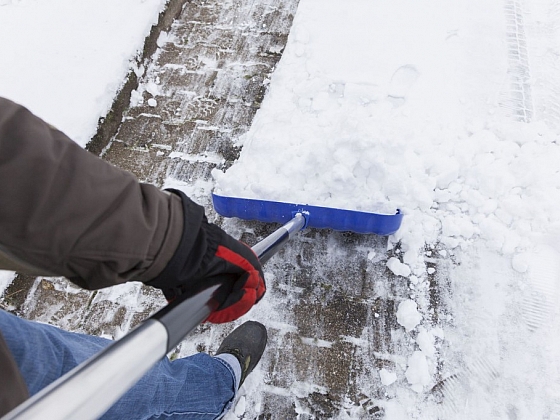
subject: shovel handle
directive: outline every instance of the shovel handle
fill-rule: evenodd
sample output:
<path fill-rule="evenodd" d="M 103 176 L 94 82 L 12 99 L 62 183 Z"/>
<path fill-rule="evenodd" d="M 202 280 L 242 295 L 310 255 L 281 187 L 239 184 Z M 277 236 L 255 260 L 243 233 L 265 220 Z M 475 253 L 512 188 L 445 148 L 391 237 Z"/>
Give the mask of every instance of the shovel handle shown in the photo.
<path fill-rule="evenodd" d="M 30 420 L 47 419 L 51 420 L 96 419 L 102 415 L 151 368 L 211 314 L 218 304 L 213 299 L 214 292 L 222 285 L 218 284 L 202 291 L 193 296 L 181 296 L 145 321 L 120 340 L 113 343 L 95 356 L 79 365 L 4 416 L 1 420 Z M 292 220 L 252 247 L 262 264 L 272 257 L 294 234 L 305 226 L 305 217 L 298 213 Z"/>
<path fill-rule="evenodd" d="M 196 301 L 180 296 L 170 304 L 151 317 L 151 319 L 155 319 L 162 323 L 167 330 L 168 335 L 167 352 L 171 351 L 189 333 L 208 317 L 217 307 L 217 303 L 212 299 L 211 295 L 219 288 L 220 284 L 205 291 L 209 291 L 210 297 L 197 297 Z M 306 222 L 305 217 L 298 212 L 293 219 L 252 247 L 253 252 L 256 254 L 262 265 L 266 262 L 296 233 L 304 227 Z M 186 320 L 190 320 L 186 326 Z"/>

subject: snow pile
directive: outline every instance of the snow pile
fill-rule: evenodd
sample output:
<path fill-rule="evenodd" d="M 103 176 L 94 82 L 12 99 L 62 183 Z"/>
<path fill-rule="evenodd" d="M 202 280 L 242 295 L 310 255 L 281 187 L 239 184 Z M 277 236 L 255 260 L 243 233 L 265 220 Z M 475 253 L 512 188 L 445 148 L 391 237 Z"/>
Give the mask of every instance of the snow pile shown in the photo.
<path fill-rule="evenodd" d="M 478 13 L 465 9 L 470 2 L 462 1 L 460 7 L 443 2 L 373 2 L 365 0 L 351 0 L 347 2 L 304 0 L 300 4 L 286 51 L 272 81 L 270 91 L 249 133 L 241 140 L 244 150 L 238 162 L 224 174 L 214 170 L 217 181 L 216 192 L 223 195 L 324 205 L 332 207 L 390 213 L 400 207 L 406 214 L 404 225 L 394 239 L 402 241 L 405 252 L 403 263 L 423 271 L 423 257 L 418 253 L 423 243 L 439 241 L 448 248 L 462 247 L 481 235 L 497 251 L 512 254 L 521 250 L 523 237 L 546 230 L 551 211 L 559 198 L 560 177 L 555 168 L 560 152 L 556 144 L 556 133 L 543 123 L 525 124 L 505 117 L 496 96 L 510 87 L 504 79 L 508 65 L 502 42 L 506 28 L 501 7 L 489 5 L 479 0 Z M 390 267 L 396 274 L 406 276 L 409 271 L 391 260 Z"/>
<path fill-rule="evenodd" d="M 517 274 L 534 272 L 539 262 L 529 256 L 539 254 L 543 243 L 555 242 L 554 255 L 558 258 L 560 184 L 557 97 L 557 60 L 560 44 L 545 28 L 559 25 L 542 0 L 529 1 L 531 14 L 524 14 L 517 2 L 490 2 L 483 0 L 435 1 L 301 0 L 284 55 L 271 81 L 270 89 L 249 133 L 238 141 L 244 147 L 240 158 L 225 174 L 214 170 L 217 194 L 231 196 L 303 203 L 392 214 L 398 207 L 405 215 L 402 228 L 389 239 L 403 252 L 388 260 L 388 267 L 395 275 L 407 277 L 417 292 L 399 306 L 397 320 L 416 341 L 419 350 L 408 356 L 406 378 L 414 391 L 420 391 L 431 382 L 430 362 L 436 356 L 435 339 L 444 335 L 421 322 L 426 307 L 427 275 L 437 275 L 435 267 L 425 267 L 436 258 L 468 256 L 473 266 L 481 256 L 492 255 L 507 262 L 505 270 L 496 270 L 498 263 L 483 265 L 477 271 L 465 265 L 452 272 L 453 282 L 471 282 L 465 289 L 467 303 L 458 295 L 455 309 L 466 328 L 481 329 L 494 337 L 502 330 L 511 331 L 511 322 L 518 318 L 512 308 L 525 300 L 528 313 L 543 305 L 534 298 L 521 297 L 542 289 L 515 278 Z M 536 371 L 511 364 L 518 378 L 540 379 Z M 501 353 L 517 351 L 515 334 L 504 335 Z M 526 41 L 522 17 L 531 18 L 532 45 Z M 479 351 L 466 335 L 454 343 L 465 346 L 465 351 Z M 507 404 L 525 400 L 502 395 L 493 402 Z M 546 289 L 553 302 L 558 302 L 558 290 L 553 286 Z M 424 251 L 427 243 L 440 250 L 437 256 Z M 493 307 L 494 322 L 481 308 Z M 528 45 L 538 49 L 529 58 Z M 534 347 L 533 359 L 540 359 L 539 350 Z"/>
<path fill-rule="evenodd" d="M 83 147 L 96 132 L 98 119 L 105 116 L 131 67 L 131 61 L 143 48 L 145 38 L 168 0 L 85 0 L 78 2 L 67 0 L 2 0 L 0 4 L 0 66 L 2 74 L 0 78 L 0 95 L 22 104 L 51 124 L 62 130 Z"/>
<path fill-rule="evenodd" d="M 422 397 L 406 405 L 408 388 L 420 394 L 430 386 L 444 331 L 429 324 L 426 306 L 427 275 L 438 274 L 425 263 L 452 256 L 462 263 L 449 274 L 454 288 L 456 330 L 445 331 L 445 337 L 465 354 L 465 373 L 471 375 L 466 399 L 444 387 L 445 398 L 465 411 L 468 418 L 487 418 L 490 412 L 501 418 L 553 418 L 560 410 L 548 407 L 560 400 L 558 298 L 560 216 L 557 204 L 560 200 L 560 163 L 557 59 L 560 55 L 560 42 L 556 41 L 557 13 L 541 0 L 524 1 L 531 13 L 525 15 L 530 31 L 523 33 L 523 16 L 517 1 L 491 2 L 484 0 L 390 0 L 301 0 L 287 47 L 271 82 L 271 87 L 249 133 L 238 141 L 244 146 L 240 159 L 224 174 L 215 170 L 216 192 L 224 195 L 304 203 L 392 214 L 399 207 L 405 214 L 402 228 L 389 240 L 403 252 L 386 263 L 391 273 L 408 279 L 415 292 L 399 304 L 396 321 L 415 348 L 394 371 L 379 370 L 381 384 L 395 387 L 404 382 L 408 387 L 385 405 L 387 418 L 428 418 L 414 411 Z M 23 104 L 83 145 L 94 135 L 98 118 L 105 115 L 165 0 L 86 0 L 78 3 L 67 0 L 0 0 L 0 94 Z M 7 286 L 14 275 L 0 272 L 0 289 Z M 203 182 L 190 187 L 194 191 L 209 191 L 211 184 Z M 438 245 L 438 256 L 425 252 L 425 243 Z M 307 395 L 310 387 L 299 383 L 296 394 Z M 145 90 L 156 96 L 160 87 L 153 82 Z M 246 410 L 244 398 L 238 407 L 239 416 Z M 141 92 L 136 92 L 131 102 L 138 103 Z M 459 375 L 454 387 L 462 388 Z M 457 418 L 456 412 L 442 418 Z"/>

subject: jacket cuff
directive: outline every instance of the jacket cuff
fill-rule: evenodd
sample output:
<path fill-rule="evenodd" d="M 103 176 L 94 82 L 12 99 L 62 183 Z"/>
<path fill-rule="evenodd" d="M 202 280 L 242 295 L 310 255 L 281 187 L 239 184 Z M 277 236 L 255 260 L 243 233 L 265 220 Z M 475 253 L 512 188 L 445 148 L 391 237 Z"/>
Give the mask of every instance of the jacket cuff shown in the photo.
<path fill-rule="evenodd" d="M 183 283 L 185 276 L 189 277 L 198 270 L 207 251 L 208 245 L 207 235 L 203 226 L 206 222 L 205 212 L 203 207 L 195 203 L 183 193 L 181 191 L 169 189 L 170 192 L 181 201 L 182 210 L 181 214 L 182 218 L 181 223 L 182 229 L 174 231 L 180 235 L 180 241 L 175 249 L 174 253 L 166 262 L 164 258 L 157 263 L 165 263 L 159 273 L 149 280 L 145 281 L 146 284 L 160 289 L 171 288 Z"/>
<path fill-rule="evenodd" d="M 159 275 L 167 265 L 175 253 L 180 243 L 184 228 L 184 212 L 181 198 L 175 194 L 168 193 L 169 197 L 169 215 L 167 231 L 165 233 L 165 238 L 153 262 L 148 269 L 139 278 L 134 279 L 143 282 L 149 281 Z"/>

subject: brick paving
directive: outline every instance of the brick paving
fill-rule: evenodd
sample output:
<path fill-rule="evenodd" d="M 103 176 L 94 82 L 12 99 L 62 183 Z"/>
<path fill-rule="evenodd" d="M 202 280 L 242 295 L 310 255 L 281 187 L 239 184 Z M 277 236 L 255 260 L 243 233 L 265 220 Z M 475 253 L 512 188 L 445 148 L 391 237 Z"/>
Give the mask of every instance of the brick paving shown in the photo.
<path fill-rule="evenodd" d="M 383 402 L 395 397 L 395 388 L 382 387 L 377 370 L 383 367 L 402 371 L 405 358 L 397 355 L 412 353 L 414 344 L 395 321 L 396 304 L 411 294 L 407 280 L 396 277 L 386 269 L 387 238 L 326 231 L 309 230 L 303 232 L 267 264 L 268 290 L 266 301 L 251 312 L 250 318 L 265 320 L 270 334 L 269 345 L 258 370 L 250 377 L 241 393 L 247 404 L 239 417 L 264 419 L 383 418 Z M 118 132 L 103 150 L 103 158 L 136 174 L 140 180 L 162 186 L 171 179 L 188 189 L 193 197 L 208 209 L 209 218 L 248 243 L 254 243 L 276 228 L 256 222 L 225 220 L 213 213 L 209 199 L 212 186 L 211 170 L 228 168 L 240 154 L 234 140 L 247 131 L 265 95 L 269 78 L 281 56 L 299 0 L 209 1 L 196 0 L 187 3 L 166 37 L 160 37 L 159 46 L 140 81 L 137 97 L 142 102 L 125 110 Z M 71 330 L 117 338 L 165 303 L 159 291 L 136 284 L 95 292 L 82 291 L 60 278 L 23 278 L 4 295 L 3 305 L 26 317 L 52 323 Z M 198 351 L 216 351 L 220 341 L 233 327 L 202 325 L 178 349 L 175 355 L 182 356 Z M 447 288 L 436 278 L 431 280 L 429 294 L 434 308 L 440 305 L 440 294 Z"/>

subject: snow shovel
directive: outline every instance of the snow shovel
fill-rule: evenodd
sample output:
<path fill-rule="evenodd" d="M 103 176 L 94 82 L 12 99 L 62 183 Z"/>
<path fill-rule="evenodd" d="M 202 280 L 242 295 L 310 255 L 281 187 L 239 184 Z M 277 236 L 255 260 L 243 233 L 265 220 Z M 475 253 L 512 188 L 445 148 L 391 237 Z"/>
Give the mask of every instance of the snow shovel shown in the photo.
<path fill-rule="evenodd" d="M 285 223 L 299 213 L 305 215 L 306 223 L 303 227 L 326 228 L 342 231 L 349 231 L 366 234 L 374 234 L 385 236 L 395 233 L 401 225 L 403 214 L 397 209 L 394 214 L 382 214 L 301 204 L 223 196 L 213 193 L 213 202 L 216 212 L 225 217 L 235 217 L 246 220 L 255 220 L 266 222 Z"/>
<path fill-rule="evenodd" d="M 153 366 L 169 352 L 216 309 L 217 303 L 212 297 L 221 285 L 215 285 L 192 296 L 181 296 L 158 312 L 120 340 L 115 342 L 95 356 L 81 364 L 4 416 L 1 420 L 28 420 L 47 419 L 52 420 L 97 419 L 102 415 Z M 394 215 L 384 215 L 318 207 L 224 197 L 215 195 L 214 204 L 219 214 L 269 222 L 286 222 L 283 226 L 251 248 L 264 265 L 294 234 L 306 227 L 327 227 L 340 230 L 389 235 L 398 229 L 402 216 L 399 211 Z"/>

